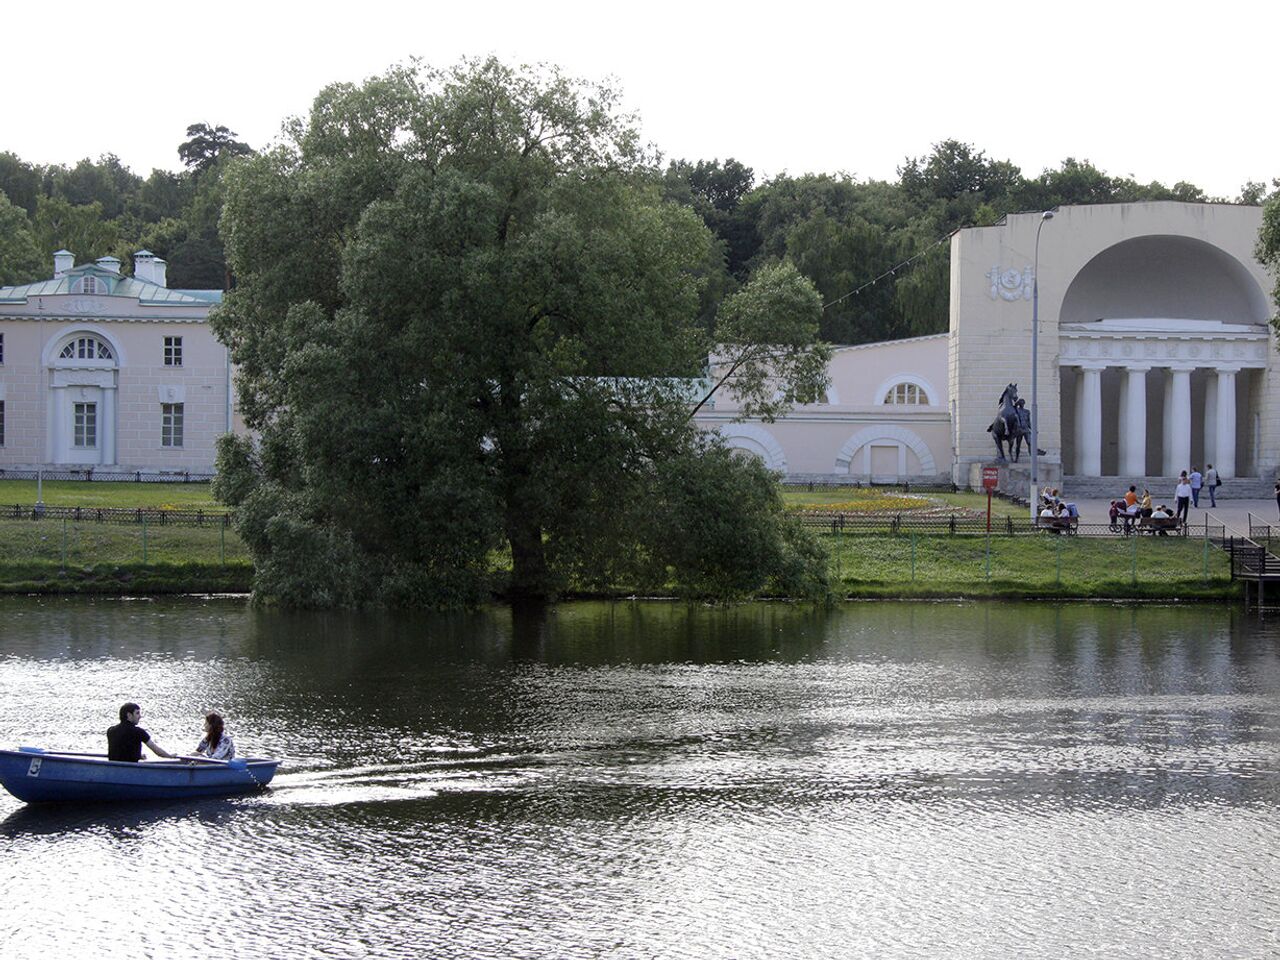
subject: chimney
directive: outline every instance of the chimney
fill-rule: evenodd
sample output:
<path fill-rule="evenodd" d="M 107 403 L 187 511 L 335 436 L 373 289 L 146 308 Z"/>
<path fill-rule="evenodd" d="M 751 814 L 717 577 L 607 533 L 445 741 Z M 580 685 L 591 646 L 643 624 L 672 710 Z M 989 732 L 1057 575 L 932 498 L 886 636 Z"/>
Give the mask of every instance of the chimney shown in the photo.
<path fill-rule="evenodd" d="M 167 262 L 157 257 L 153 263 L 153 282 L 161 287 L 167 287 L 167 282 L 166 274 L 167 272 Z"/>
<path fill-rule="evenodd" d="M 111 256 L 108 256 L 99 258 L 95 261 L 95 265 L 119 277 L 121 263 L 119 259 Z"/>
<path fill-rule="evenodd" d="M 74 254 L 64 248 L 54 253 L 54 279 L 60 278 L 74 267 Z"/>
<path fill-rule="evenodd" d="M 148 250 L 143 249 L 134 254 L 134 275 L 137 279 L 155 284 L 162 287 L 166 287 L 166 261 L 157 257 Z"/>

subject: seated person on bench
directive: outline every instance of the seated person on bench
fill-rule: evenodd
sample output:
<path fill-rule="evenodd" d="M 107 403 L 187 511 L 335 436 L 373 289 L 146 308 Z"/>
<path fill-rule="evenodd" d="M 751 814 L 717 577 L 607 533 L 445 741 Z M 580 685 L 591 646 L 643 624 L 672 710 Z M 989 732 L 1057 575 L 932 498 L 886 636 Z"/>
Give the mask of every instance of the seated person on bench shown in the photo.
<path fill-rule="evenodd" d="M 1177 524 L 1173 511 L 1166 505 L 1156 507 L 1148 521 L 1150 527 L 1161 536 L 1167 536 L 1169 531 L 1165 528 L 1176 528 Z"/>

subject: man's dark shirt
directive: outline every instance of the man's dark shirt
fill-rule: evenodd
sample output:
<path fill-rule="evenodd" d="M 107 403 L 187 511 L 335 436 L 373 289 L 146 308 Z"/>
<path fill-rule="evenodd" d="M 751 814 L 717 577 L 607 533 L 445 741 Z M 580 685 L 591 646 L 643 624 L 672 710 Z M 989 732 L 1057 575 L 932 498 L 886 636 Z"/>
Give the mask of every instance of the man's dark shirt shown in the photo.
<path fill-rule="evenodd" d="M 127 720 L 107 729 L 108 749 L 108 759 L 112 761 L 138 762 L 142 757 L 142 744 L 150 739 L 148 732 Z"/>

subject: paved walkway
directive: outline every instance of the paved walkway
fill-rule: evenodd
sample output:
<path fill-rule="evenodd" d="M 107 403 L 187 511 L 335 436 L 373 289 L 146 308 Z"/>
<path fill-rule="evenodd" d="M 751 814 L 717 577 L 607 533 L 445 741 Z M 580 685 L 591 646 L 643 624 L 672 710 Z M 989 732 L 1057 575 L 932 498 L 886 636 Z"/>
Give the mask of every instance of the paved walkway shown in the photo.
<path fill-rule="evenodd" d="M 1208 496 L 1202 496 L 1200 508 L 1192 507 L 1189 514 L 1189 525 L 1193 535 L 1198 525 L 1202 529 L 1207 515 L 1211 517 L 1208 523 L 1224 525 L 1227 529 L 1228 534 L 1247 536 L 1249 532 L 1248 514 L 1252 513 L 1255 523 L 1273 523 L 1280 527 L 1280 512 L 1274 499 L 1248 499 L 1236 500 L 1219 498 L 1217 508 L 1208 507 Z M 1108 523 L 1110 499 L 1087 499 L 1076 501 L 1083 523 Z M 1152 498 L 1155 504 L 1165 503 L 1172 508 L 1177 505 L 1171 491 L 1168 496 L 1162 497 L 1153 491 Z M 1064 499 L 1070 500 L 1069 491 L 1064 491 Z"/>

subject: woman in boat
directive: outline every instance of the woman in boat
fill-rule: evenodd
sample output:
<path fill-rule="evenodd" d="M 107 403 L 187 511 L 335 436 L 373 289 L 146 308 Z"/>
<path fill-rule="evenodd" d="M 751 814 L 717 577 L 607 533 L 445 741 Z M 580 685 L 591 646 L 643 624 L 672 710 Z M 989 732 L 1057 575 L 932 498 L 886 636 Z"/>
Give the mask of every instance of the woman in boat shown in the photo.
<path fill-rule="evenodd" d="M 210 712 L 205 715 L 204 726 L 205 735 L 196 748 L 195 753 L 210 759 L 228 761 L 235 758 L 235 748 L 231 737 L 225 733 L 223 718 L 217 712 Z"/>

